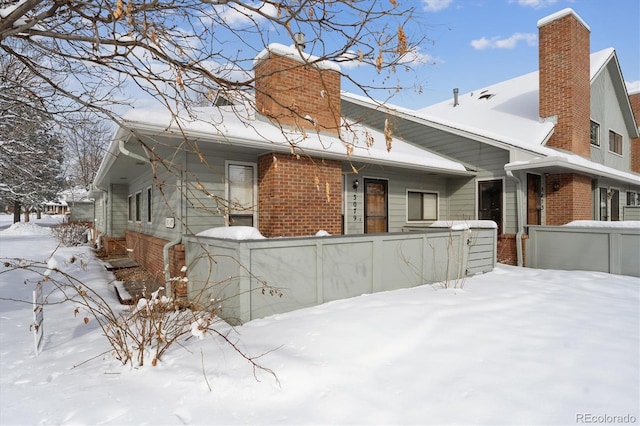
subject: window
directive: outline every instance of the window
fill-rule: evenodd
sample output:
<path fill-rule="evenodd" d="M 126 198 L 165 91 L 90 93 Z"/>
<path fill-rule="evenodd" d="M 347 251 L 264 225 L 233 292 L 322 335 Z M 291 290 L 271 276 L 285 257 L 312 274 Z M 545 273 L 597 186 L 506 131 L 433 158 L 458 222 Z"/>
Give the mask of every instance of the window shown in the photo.
<path fill-rule="evenodd" d="M 627 201 L 626 205 L 631 206 L 640 206 L 640 193 L 632 192 L 627 192 Z"/>
<path fill-rule="evenodd" d="M 255 165 L 249 164 L 227 163 L 227 197 L 229 209 L 228 221 L 230 226 L 256 226 L 254 218 L 255 204 L 255 200 L 256 196 L 255 191 Z"/>
<path fill-rule="evenodd" d="M 502 234 L 503 230 L 503 179 L 496 179 L 498 180 L 478 181 L 478 220 L 492 220 L 498 225 L 498 234 Z"/>
<path fill-rule="evenodd" d="M 622 155 L 622 136 L 613 131 L 609 130 L 609 151 L 617 154 Z"/>
<path fill-rule="evenodd" d="M 148 223 L 152 223 L 152 187 L 148 187 L 147 190 L 146 202 L 147 200 L 146 207 L 146 219 Z"/>
<path fill-rule="evenodd" d="M 620 221 L 619 192 L 618 190 L 610 190 L 611 206 L 611 221 Z"/>
<path fill-rule="evenodd" d="M 134 202 L 133 197 L 134 196 L 130 195 L 128 197 L 128 221 L 133 221 L 134 215 Z"/>
<path fill-rule="evenodd" d="M 608 192 L 606 188 L 599 188 L 599 219 L 602 221 L 607 221 L 608 219 L 608 196 L 607 194 Z"/>
<path fill-rule="evenodd" d="M 591 120 L 590 125 L 590 141 L 591 145 L 598 146 L 599 148 L 600 144 L 600 125 L 597 123 Z"/>
<path fill-rule="evenodd" d="M 142 193 L 138 191 L 135 195 L 135 219 L 136 223 L 141 221 L 142 213 Z"/>
<path fill-rule="evenodd" d="M 438 214 L 438 197 L 437 193 L 411 191 L 407 191 L 407 221 L 433 221 L 437 220 Z"/>

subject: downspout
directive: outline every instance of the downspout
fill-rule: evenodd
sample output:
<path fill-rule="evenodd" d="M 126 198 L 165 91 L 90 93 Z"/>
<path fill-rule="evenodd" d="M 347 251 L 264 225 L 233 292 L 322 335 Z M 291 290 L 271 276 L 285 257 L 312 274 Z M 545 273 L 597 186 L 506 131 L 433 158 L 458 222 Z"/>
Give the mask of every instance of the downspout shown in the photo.
<path fill-rule="evenodd" d="M 182 188 L 184 180 L 182 178 L 183 173 L 182 172 L 178 192 L 178 197 L 177 216 L 176 220 L 177 224 L 178 232 L 175 238 L 163 246 L 163 259 L 165 271 L 165 295 L 173 296 L 171 285 L 172 281 L 170 266 L 170 249 L 182 242 L 183 224 L 183 194 Z M 182 170 L 186 170 L 186 164 L 185 164 Z M 186 163 L 186 155 L 184 161 Z"/>
<path fill-rule="evenodd" d="M 516 244 L 517 262 L 517 266 L 522 267 L 524 262 L 523 261 L 522 238 L 524 231 L 524 219 L 523 188 L 521 179 L 515 176 L 511 170 L 507 170 L 505 174 L 516 181 L 516 217 L 517 223 Z"/>
<path fill-rule="evenodd" d="M 177 217 L 176 219 L 178 232 L 176 237 L 172 240 L 165 244 L 163 248 L 163 258 L 165 273 L 165 294 L 172 296 L 171 279 L 172 281 L 170 266 L 170 249 L 175 246 L 182 242 L 182 198 L 183 198 L 181 189 L 179 190 L 178 199 Z"/>

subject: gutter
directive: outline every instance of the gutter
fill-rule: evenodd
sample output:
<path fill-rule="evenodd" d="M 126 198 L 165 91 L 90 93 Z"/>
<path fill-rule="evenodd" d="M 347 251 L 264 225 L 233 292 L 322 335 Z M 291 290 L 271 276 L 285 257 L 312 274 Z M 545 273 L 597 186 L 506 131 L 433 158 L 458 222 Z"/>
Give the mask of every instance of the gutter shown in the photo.
<path fill-rule="evenodd" d="M 522 238 L 524 231 L 524 223 L 523 192 L 522 180 L 514 175 L 512 170 L 506 170 L 507 177 L 508 176 L 516 181 L 516 213 L 517 225 L 516 242 L 517 262 L 517 266 L 521 267 L 524 266 L 523 261 Z"/>

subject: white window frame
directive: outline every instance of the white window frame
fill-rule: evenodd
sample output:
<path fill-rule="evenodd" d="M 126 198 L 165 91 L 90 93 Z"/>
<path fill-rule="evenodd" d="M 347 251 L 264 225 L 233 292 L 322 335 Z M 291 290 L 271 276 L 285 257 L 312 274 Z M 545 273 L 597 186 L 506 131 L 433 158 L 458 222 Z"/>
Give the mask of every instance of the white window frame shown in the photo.
<path fill-rule="evenodd" d="M 258 184 L 257 186 L 258 178 L 258 172 L 257 163 L 229 160 L 225 160 L 225 199 L 229 201 L 229 178 L 228 173 L 230 165 L 249 166 L 253 168 L 253 199 L 254 203 L 253 212 L 253 227 L 258 229 Z M 231 211 L 226 211 L 227 216 L 231 214 Z M 227 221 L 226 226 L 230 226 L 228 219 Z"/>
<path fill-rule="evenodd" d="M 134 215 L 136 224 L 137 223 L 141 223 L 142 219 L 142 191 L 138 191 L 134 193 L 135 200 Z"/>
<path fill-rule="evenodd" d="M 150 224 L 151 222 L 152 224 L 153 202 L 153 190 L 152 186 L 148 186 L 146 189 L 146 222 Z"/>
<path fill-rule="evenodd" d="M 608 152 L 609 152 L 615 155 L 622 156 L 624 151 L 624 139 L 622 134 L 615 131 L 611 129 L 609 129 L 608 134 Z M 619 153 L 615 151 L 611 150 L 611 135 L 612 133 L 619 136 L 620 138 L 620 151 Z"/>
<path fill-rule="evenodd" d="M 132 223 L 135 216 L 135 210 L 133 194 L 129 194 L 128 197 L 128 212 L 127 221 Z"/>
<path fill-rule="evenodd" d="M 598 129 L 597 136 L 597 143 L 595 144 L 591 142 L 591 137 L 590 140 L 590 145 L 594 147 L 600 148 L 601 146 L 601 127 L 600 123 L 594 120 L 590 120 L 590 136 L 591 134 L 591 125 L 592 123 L 596 124 Z"/>
<path fill-rule="evenodd" d="M 438 220 L 440 216 L 439 212 L 440 208 L 440 195 L 438 191 L 429 190 L 425 189 L 419 189 L 407 188 L 405 196 L 405 213 L 406 211 L 405 219 L 407 224 L 418 224 L 431 223 Z M 415 193 L 435 195 L 436 197 L 436 218 L 434 219 L 409 220 L 409 193 Z"/>

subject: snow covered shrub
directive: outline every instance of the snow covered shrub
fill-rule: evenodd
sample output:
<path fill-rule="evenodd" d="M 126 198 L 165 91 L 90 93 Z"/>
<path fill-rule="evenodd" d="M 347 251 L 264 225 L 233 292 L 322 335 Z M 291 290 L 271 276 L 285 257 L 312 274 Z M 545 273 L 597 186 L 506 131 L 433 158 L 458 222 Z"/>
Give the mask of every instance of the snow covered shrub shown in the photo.
<path fill-rule="evenodd" d="M 52 227 L 52 232 L 55 238 L 59 240 L 63 245 L 68 247 L 81 245 L 88 242 L 88 238 L 89 226 L 81 223 L 62 223 Z"/>

